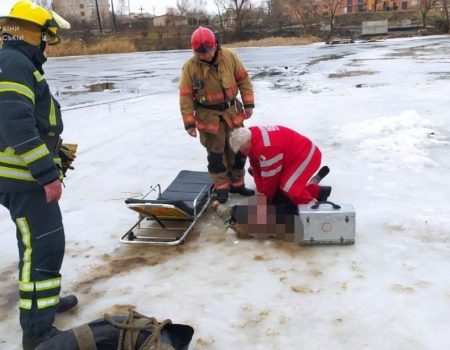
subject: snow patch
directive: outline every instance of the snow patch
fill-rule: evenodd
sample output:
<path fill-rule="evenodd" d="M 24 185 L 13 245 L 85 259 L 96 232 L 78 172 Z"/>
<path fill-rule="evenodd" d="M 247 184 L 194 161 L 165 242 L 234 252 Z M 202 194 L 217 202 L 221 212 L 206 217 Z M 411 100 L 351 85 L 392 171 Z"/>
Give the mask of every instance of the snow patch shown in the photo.
<path fill-rule="evenodd" d="M 441 218 L 426 216 L 418 216 L 407 220 L 391 220 L 385 225 L 393 232 L 411 236 L 423 243 L 442 243 L 446 244 L 450 243 L 450 237 L 448 233 L 450 225 L 450 218 Z"/>
<path fill-rule="evenodd" d="M 356 152 L 359 157 L 369 162 L 371 167 L 379 168 L 390 171 L 396 171 L 399 167 L 414 170 L 421 170 L 425 167 L 435 166 L 436 162 L 432 158 L 430 154 L 430 148 L 442 145 L 448 145 L 450 142 L 437 138 L 438 130 L 434 124 L 427 119 L 422 117 L 414 110 L 408 110 L 397 115 L 382 117 L 370 120 L 365 120 L 361 122 L 352 122 L 340 127 L 335 137 L 334 142 L 345 140 L 345 142 L 352 142 L 356 144 Z"/>

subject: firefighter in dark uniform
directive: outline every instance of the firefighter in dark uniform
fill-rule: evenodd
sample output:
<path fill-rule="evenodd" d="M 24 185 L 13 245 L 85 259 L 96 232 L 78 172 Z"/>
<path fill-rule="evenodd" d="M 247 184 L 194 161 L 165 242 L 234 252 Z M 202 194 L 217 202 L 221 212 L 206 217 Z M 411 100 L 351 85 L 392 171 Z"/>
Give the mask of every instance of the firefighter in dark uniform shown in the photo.
<path fill-rule="evenodd" d="M 69 28 L 69 24 L 55 13 L 34 4 L 30 1 L 19 1 L 13 5 L 9 16 L 0 18 L 3 46 L 0 51 L 0 203 L 8 209 L 17 229 L 17 238 L 20 258 L 19 267 L 19 296 L 20 322 L 23 332 L 22 344 L 25 350 L 34 349 L 39 343 L 60 332 L 52 326 L 56 313 L 66 311 L 77 304 L 76 296 L 59 297 L 61 286 L 60 268 L 62 264 L 65 246 L 65 239 L 61 213 L 58 203 L 62 192 L 62 177 L 61 160 L 58 156 L 58 148 L 63 127 L 59 105 L 53 97 L 43 76 L 42 64 L 47 60 L 44 53 L 47 44 L 57 44 L 60 40 L 56 33 L 58 28 Z"/>

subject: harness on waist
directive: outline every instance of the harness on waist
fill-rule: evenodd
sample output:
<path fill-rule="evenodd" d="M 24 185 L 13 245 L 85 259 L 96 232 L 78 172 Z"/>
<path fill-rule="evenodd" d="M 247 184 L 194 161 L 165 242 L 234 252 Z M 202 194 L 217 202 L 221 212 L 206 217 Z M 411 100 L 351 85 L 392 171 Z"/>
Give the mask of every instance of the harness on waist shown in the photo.
<path fill-rule="evenodd" d="M 232 100 L 227 102 L 216 104 L 209 105 L 205 105 L 200 103 L 197 103 L 197 106 L 207 109 L 219 111 L 226 111 L 228 108 L 236 105 L 236 99 L 234 99 Z"/>

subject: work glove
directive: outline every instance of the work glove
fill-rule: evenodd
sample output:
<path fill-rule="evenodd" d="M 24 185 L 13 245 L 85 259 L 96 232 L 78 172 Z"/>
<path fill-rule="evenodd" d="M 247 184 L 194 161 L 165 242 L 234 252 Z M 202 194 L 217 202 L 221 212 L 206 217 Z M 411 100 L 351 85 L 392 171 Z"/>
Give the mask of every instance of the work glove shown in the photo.
<path fill-rule="evenodd" d="M 72 164 L 76 157 L 76 154 L 78 145 L 76 144 L 72 144 L 62 143 L 59 149 L 58 154 L 61 159 L 61 161 L 62 171 L 65 177 L 65 175 L 68 169 L 74 170 L 74 168 Z"/>

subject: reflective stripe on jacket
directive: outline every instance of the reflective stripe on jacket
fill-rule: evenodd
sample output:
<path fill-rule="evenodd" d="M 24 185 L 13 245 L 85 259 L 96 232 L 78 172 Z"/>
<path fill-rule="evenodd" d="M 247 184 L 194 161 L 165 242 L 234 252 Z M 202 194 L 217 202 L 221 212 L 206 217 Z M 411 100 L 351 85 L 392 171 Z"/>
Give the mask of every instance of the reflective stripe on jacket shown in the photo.
<path fill-rule="evenodd" d="M 15 192 L 35 190 L 40 188 L 44 185 L 61 177 L 61 172 L 57 164 L 61 161 L 56 155 L 54 149 L 63 128 L 60 110 L 60 106 L 51 94 L 47 82 L 28 57 L 25 50 L 21 51 L 17 42 L 14 47 L 10 47 L 6 44 L 0 51 L 0 188 L 0 192 Z"/>
<path fill-rule="evenodd" d="M 179 86 L 180 92 L 180 108 L 183 119 L 184 125 L 195 125 L 201 131 L 213 133 L 217 133 L 219 126 L 219 116 L 223 116 L 231 128 L 232 127 L 241 126 L 244 119 L 243 109 L 240 103 L 236 106 L 232 106 L 223 111 L 214 110 L 203 108 L 197 104 L 208 105 L 215 105 L 231 101 L 240 93 L 244 106 L 254 108 L 254 97 L 252 84 L 247 72 L 236 54 L 227 49 L 222 48 L 217 51 L 216 65 L 212 65 L 202 61 L 195 56 L 188 60 L 183 68 Z"/>

